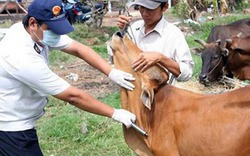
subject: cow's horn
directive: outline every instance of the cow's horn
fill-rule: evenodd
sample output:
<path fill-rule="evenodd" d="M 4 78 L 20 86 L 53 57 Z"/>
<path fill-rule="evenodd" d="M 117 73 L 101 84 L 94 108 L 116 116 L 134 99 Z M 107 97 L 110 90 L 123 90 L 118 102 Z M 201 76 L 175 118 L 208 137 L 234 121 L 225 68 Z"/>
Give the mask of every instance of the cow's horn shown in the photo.
<path fill-rule="evenodd" d="M 219 45 L 221 44 L 221 39 L 219 39 L 215 42 Z"/>
<path fill-rule="evenodd" d="M 204 47 L 208 44 L 204 41 L 200 39 L 195 39 L 194 41 L 200 44 Z"/>
<path fill-rule="evenodd" d="M 241 31 L 238 35 L 237 33 L 237 37 L 240 38 L 240 37 L 242 34 L 242 33 Z"/>
<path fill-rule="evenodd" d="M 231 44 L 232 43 L 232 39 L 226 39 L 226 42 Z"/>

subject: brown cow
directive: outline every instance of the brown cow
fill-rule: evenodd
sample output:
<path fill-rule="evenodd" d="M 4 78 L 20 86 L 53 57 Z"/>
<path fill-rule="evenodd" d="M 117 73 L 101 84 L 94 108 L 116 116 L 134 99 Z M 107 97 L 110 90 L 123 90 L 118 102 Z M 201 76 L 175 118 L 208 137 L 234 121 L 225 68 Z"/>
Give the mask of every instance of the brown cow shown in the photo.
<path fill-rule="evenodd" d="M 224 55 L 223 46 L 225 45 L 226 39 L 238 34 L 238 33 L 242 32 L 242 35 L 246 36 L 250 35 L 250 18 L 247 18 L 239 20 L 233 22 L 226 25 L 218 25 L 212 28 L 212 29 L 208 37 L 206 42 L 199 40 L 194 40 L 199 43 L 203 46 L 204 49 L 201 55 L 202 63 L 201 73 L 199 75 L 199 82 L 207 86 L 211 84 L 211 82 L 216 82 L 218 81 L 225 75 L 232 78 L 233 76 L 234 75 L 230 71 L 224 72 L 223 69 L 227 63 L 228 58 Z"/>
<path fill-rule="evenodd" d="M 111 42 L 111 46 L 113 50 L 114 58 L 114 63 L 117 68 L 132 74 L 137 79 L 133 82 L 136 88 L 132 91 L 121 88 L 121 107 L 134 113 L 137 117 L 136 124 L 148 133 L 148 137 L 142 135 L 132 128 L 127 129 L 123 127 L 125 140 L 131 149 L 137 154 L 141 156 L 250 156 L 250 96 L 248 95 L 250 91 L 250 87 L 246 87 L 220 94 L 208 95 L 195 93 L 166 84 L 168 77 L 164 70 L 161 66 L 154 66 L 143 73 L 136 72 L 131 68 L 131 64 L 141 51 L 125 34 L 124 38 L 120 32 L 113 35 Z"/>
<path fill-rule="evenodd" d="M 232 37 L 231 38 L 226 40 L 227 41 L 225 47 L 229 51 L 228 54 L 228 59 L 227 64 L 225 70 L 231 71 L 235 77 L 241 80 L 249 80 L 250 78 L 250 36 L 244 37 L 241 36 L 241 33 L 237 35 Z"/>

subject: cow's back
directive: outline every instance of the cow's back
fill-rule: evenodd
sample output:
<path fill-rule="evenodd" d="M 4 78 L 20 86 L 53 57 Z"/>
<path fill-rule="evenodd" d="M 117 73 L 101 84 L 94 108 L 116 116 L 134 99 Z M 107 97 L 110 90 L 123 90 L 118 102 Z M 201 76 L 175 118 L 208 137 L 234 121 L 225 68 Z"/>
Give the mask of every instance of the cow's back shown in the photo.
<path fill-rule="evenodd" d="M 207 43 L 213 43 L 217 41 L 219 38 L 222 42 L 221 45 L 223 45 L 225 44 L 225 40 L 232 37 L 232 36 L 236 35 L 241 32 L 243 36 L 247 36 L 250 35 L 250 18 L 246 18 L 246 19 L 239 20 L 228 24 L 226 25 L 218 25 L 212 28 L 207 40 Z"/>

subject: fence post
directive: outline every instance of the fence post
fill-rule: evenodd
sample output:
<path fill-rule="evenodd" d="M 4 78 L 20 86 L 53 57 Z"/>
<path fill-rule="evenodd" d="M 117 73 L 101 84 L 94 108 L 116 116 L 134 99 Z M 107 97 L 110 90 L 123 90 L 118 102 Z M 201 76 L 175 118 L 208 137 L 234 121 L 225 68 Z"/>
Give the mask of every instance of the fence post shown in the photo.
<path fill-rule="evenodd" d="M 168 0 L 168 8 L 171 8 L 171 0 Z"/>
<path fill-rule="evenodd" d="M 111 1 L 109 0 L 108 3 L 108 12 L 111 13 L 112 11 Z"/>

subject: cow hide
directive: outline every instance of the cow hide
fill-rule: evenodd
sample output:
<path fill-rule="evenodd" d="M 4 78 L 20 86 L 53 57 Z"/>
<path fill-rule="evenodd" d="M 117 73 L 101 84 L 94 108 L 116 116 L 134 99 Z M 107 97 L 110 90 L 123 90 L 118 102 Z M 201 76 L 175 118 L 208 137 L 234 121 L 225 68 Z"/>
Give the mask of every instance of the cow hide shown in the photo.
<path fill-rule="evenodd" d="M 133 83 L 136 87 L 132 92 L 121 87 L 121 107 L 135 114 L 137 118 L 135 123 L 147 132 L 149 136 L 144 136 L 132 128 L 127 129 L 123 126 L 125 140 L 128 145 L 137 155 L 144 156 L 250 156 L 250 150 L 250 97 L 248 94 L 250 91 L 250 87 L 245 87 L 224 93 L 211 95 L 200 94 L 182 89 L 166 84 L 168 76 L 164 69 L 158 65 L 154 66 L 150 69 L 142 73 L 136 72 L 132 69 L 131 64 L 142 51 L 129 39 L 127 35 L 123 36 L 120 32 L 113 34 L 111 45 L 113 51 L 115 67 L 119 69 L 133 74 L 136 79 Z"/>

